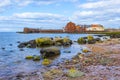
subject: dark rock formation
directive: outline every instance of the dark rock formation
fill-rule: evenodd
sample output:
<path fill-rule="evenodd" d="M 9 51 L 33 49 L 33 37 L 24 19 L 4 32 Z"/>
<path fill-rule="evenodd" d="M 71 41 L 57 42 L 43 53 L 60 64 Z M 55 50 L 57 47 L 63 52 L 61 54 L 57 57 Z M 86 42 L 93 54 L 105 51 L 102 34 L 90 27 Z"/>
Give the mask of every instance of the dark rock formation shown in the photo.
<path fill-rule="evenodd" d="M 21 43 L 17 46 L 20 48 L 25 48 L 23 47 L 32 48 L 36 48 L 37 45 L 36 44 L 35 40 L 31 40 L 31 41 Z"/>
<path fill-rule="evenodd" d="M 72 40 L 68 39 L 70 38 L 64 37 L 66 38 L 53 38 L 55 39 L 47 38 L 40 38 L 33 40 L 31 40 L 27 42 L 20 43 L 18 46 L 20 48 L 25 48 L 23 47 L 32 48 L 40 47 L 47 46 L 55 46 L 53 45 L 58 46 L 68 46 L 72 44 Z"/>
<path fill-rule="evenodd" d="M 40 50 L 40 52 L 43 58 L 47 58 L 52 57 L 59 55 L 60 55 L 60 50 L 56 47 L 51 47 L 49 48 L 44 48 Z"/>

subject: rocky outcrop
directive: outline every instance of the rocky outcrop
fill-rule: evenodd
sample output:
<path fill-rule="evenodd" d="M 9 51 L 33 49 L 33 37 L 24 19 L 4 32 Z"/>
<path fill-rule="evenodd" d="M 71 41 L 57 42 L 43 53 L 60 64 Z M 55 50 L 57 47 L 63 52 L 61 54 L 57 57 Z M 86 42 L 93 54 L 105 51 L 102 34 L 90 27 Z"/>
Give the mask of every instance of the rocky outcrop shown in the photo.
<path fill-rule="evenodd" d="M 102 40 L 99 38 L 93 38 L 95 37 L 88 35 L 90 36 L 84 37 L 82 37 L 78 38 L 77 42 L 80 44 L 84 44 L 88 43 L 89 44 L 93 44 L 97 42 L 98 40 L 98 42 Z"/>
<path fill-rule="evenodd" d="M 29 40 L 31 41 L 21 43 L 17 46 L 20 48 L 25 48 L 23 47 L 32 48 L 36 48 L 37 44 L 36 44 L 35 40 Z"/>
<path fill-rule="evenodd" d="M 27 42 L 20 43 L 18 46 L 20 48 L 25 48 L 23 47 L 32 48 L 40 47 L 47 46 L 55 46 L 53 45 L 58 46 L 68 46 L 72 44 L 72 40 L 71 40 L 68 38 L 67 37 L 63 38 L 57 38 L 59 37 L 55 38 L 50 38 L 46 37 L 44 38 L 38 38 L 34 40 L 31 40 Z"/>

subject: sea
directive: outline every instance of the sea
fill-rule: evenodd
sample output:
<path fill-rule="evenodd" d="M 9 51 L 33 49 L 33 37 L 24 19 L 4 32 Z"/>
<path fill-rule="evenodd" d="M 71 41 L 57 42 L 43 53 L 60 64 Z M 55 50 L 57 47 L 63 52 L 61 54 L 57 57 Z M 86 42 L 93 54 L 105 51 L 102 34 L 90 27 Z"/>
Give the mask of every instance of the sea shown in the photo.
<path fill-rule="evenodd" d="M 23 72 L 27 72 L 36 70 L 44 66 L 41 63 L 42 60 L 38 61 L 26 60 L 25 57 L 29 55 L 40 55 L 40 49 L 42 48 L 23 48 L 22 52 L 20 49 L 20 48 L 17 47 L 20 43 L 17 42 L 24 42 L 35 39 L 41 37 L 66 37 L 66 36 L 70 38 L 73 42 L 73 44 L 71 46 L 67 47 L 62 47 L 64 46 L 59 47 L 59 48 L 61 52 L 60 56 L 56 57 L 53 61 L 51 65 L 55 65 L 56 63 L 64 61 L 66 59 L 70 59 L 78 53 L 82 51 L 80 50 L 84 47 L 83 45 L 79 45 L 79 44 L 75 42 L 80 37 L 84 37 L 89 35 L 87 34 L 77 34 L 61 33 L 36 33 L 28 34 L 24 34 L 13 32 L 0 32 L 0 77 L 10 76 L 13 75 Z M 71 53 L 65 53 L 63 52 L 67 50 L 67 51 L 71 51 Z"/>

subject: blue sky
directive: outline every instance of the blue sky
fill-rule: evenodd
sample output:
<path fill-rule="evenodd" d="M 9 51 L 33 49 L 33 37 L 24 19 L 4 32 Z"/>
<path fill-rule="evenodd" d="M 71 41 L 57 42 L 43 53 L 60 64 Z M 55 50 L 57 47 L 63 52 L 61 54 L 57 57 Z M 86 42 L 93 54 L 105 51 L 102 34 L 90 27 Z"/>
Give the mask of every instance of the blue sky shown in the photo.
<path fill-rule="evenodd" d="M 45 29 L 59 29 L 65 26 L 67 22 L 71 21 L 77 24 L 100 24 L 104 25 L 105 28 L 120 28 L 120 0 L 0 0 L 0 32 L 21 31 L 22 31 L 24 27 L 38 28 Z"/>

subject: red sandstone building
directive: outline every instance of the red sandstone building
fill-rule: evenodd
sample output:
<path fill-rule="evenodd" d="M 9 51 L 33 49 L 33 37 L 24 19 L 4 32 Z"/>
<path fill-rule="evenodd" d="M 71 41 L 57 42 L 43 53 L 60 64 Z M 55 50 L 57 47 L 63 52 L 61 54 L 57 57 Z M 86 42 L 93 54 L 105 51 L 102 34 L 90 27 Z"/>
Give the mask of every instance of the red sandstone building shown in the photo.
<path fill-rule="evenodd" d="M 65 26 L 65 30 L 64 28 L 65 32 L 71 33 L 75 32 L 76 28 L 76 27 L 75 23 L 70 22 Z"/>

